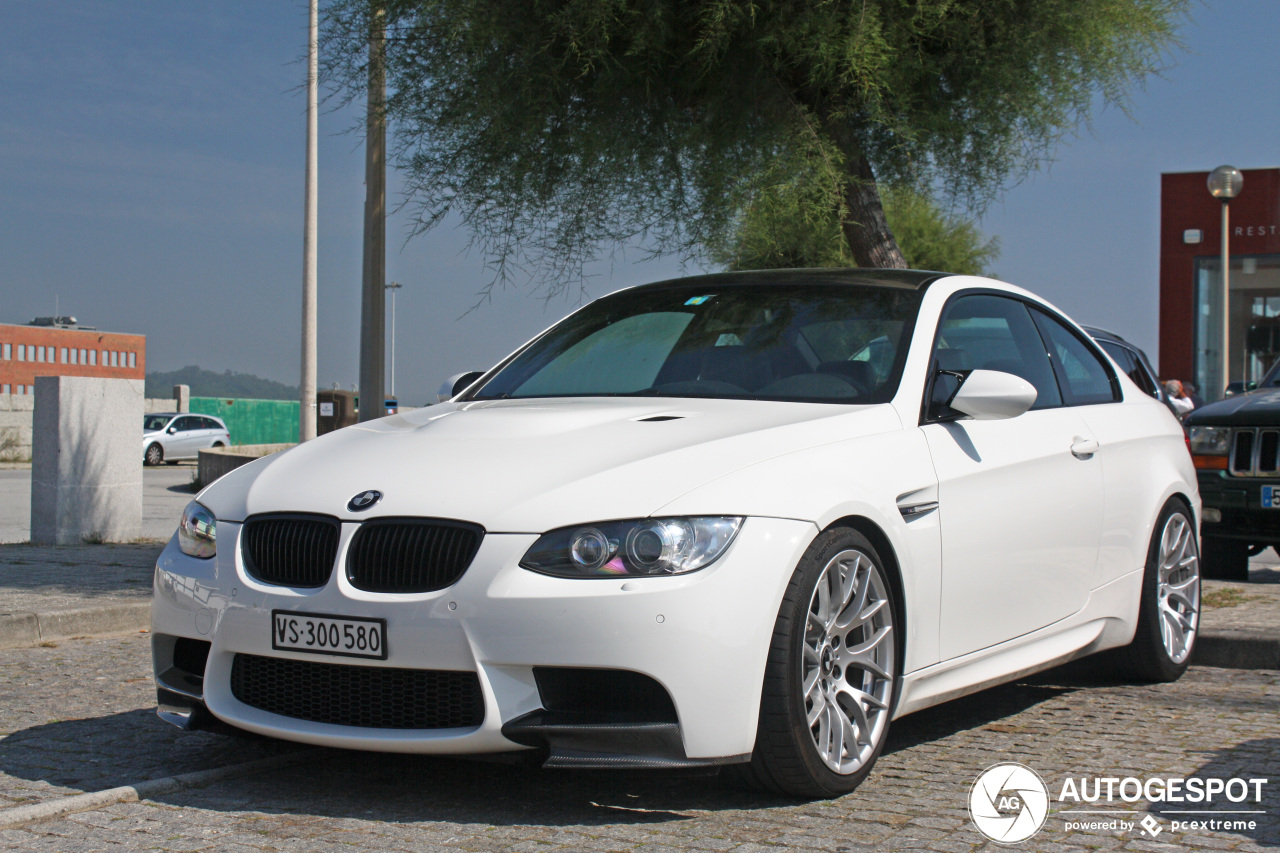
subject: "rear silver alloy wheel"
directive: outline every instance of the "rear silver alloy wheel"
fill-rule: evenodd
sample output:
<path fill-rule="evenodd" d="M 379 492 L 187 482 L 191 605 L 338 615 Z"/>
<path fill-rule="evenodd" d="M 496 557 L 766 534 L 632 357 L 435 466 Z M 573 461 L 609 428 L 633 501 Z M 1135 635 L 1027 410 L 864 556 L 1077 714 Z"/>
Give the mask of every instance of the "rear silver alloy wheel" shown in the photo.
<path fill-rule="evenodd" d="M 1169 516 L 1160 535 L 1160 542 L 1157 558 L 1157 592 L 1160 635 L 1165 652 L 1173 663 L 1181 664 L 1187 660 L 1193 647 L 1198 627 L 1200 592 L 1200 572 L 1194 533 L 1185 515 L 1178 513 Z"/>
<path fill-rule="evenodd" d="M 809 731 L 820 758 L 832 772 L 843 775 L 853 774 L 875 756 L 889 719 L 894 686 L 896 640 L 887 582 L 876 562 L 859 550 L 844 550 L 831 557 L 821 574 L 810 599 L 803 644 L 800 650 L 805 713 Z"/>

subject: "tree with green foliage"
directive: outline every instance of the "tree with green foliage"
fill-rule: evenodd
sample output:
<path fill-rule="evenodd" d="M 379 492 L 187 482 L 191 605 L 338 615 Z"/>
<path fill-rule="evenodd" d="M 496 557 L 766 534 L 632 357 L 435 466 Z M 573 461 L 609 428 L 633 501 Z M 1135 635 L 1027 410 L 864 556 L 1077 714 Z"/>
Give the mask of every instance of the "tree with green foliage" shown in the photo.
<path fill-rule="evenodd" d="M 726 244 L 709 247 L 710 260 L 733 270 L 810 267 L 845 267 L 857 265 L 842 235 L 837 212 L 823 205 L 807 205 L 791 185 L 763 189 L 743 214 L 738 227 Z M 929 197 L 911 189 L 881 190 L 886 222 L 898 244 L 907 267 L 975 275 L 989 274 L 989 265 L 999 257 L 999 238 L 986 239 L 972 220 L 945 211 Z"/>
<path fill-rule="evenodd" d="M 581 274 L 583 265 L 611 246 L 635 246 L 693 258 L 729 241 L 741 217 L 766 187 L 795 184 L 807 217 L 835 216 L 850 256 L 861 267 L 902 267 L 906 263 L 884 216 L 880 186 L 934 188 L 950 201 L 978 210 L 1004 186 L 1038 166 L 1099 102 L 1124 107 L 1129 91 L 1163 64 L 1189 0 L 476 0 L 328 0 L 325 11 L 325 77 L 348 98 L 363 98 L 371 20 L 386 24 L 387 111 L 417 228 L 426 229 L 457 213 L 503 282 L 523 268 L 554 292 Z"/>

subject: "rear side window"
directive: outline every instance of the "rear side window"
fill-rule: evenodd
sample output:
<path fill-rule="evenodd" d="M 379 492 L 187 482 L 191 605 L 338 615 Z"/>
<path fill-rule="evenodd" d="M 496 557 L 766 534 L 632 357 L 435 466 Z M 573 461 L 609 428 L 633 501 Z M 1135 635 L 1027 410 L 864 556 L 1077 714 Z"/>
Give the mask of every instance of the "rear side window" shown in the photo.
<path fill-rule="evenodd" d="M 1098 344 L 1119 366 L 1144 393 L 1154 397 L 1158 396 L 1157 388 L 1153 379 L 1139 361 L 1136 355 L 1127 348 L 1113 342 L 1099 339 Z"/>
<path fill-rule="evenodd" d="M 1113 402 L 1120 400 L 1118 385 L 1113 379 L 1112 371 L 1101 357 L 1067 326 L 1039 309 L 1030 309 L 1050 351 L 1052 364 L 1062 390 L 1065 403 L 1072 406 Z"/>

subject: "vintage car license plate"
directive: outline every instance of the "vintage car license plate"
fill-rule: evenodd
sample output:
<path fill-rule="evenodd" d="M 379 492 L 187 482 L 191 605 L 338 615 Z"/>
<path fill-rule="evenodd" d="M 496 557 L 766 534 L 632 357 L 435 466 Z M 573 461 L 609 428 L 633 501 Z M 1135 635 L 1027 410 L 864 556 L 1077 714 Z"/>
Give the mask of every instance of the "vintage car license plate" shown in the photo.
<path fill-rule="evenodd" d="M 272 649 L 386 660 L 387 656 L 386 619 L 354 618 L 328 614 L 316 614 L 293 611 L 272 610 Z"/>
<path fill-rule="evenodd" d="M 1277 486 L 1265 485 L 1262 487 L 1261 500 L 1262 508 L 1280 509 L 1280 493 L 1277 492 Z"/>

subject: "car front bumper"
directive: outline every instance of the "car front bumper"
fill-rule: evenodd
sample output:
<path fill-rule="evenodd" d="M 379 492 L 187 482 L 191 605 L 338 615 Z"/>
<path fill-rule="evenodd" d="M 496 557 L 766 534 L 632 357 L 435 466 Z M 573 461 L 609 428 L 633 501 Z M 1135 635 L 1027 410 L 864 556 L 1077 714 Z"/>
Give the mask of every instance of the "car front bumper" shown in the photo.
<path fill-rule="evenodd" d="M 1202 521 L 1202 536 L 1250 543 L 1260 545 L 1280 545 L 1280 505 L 1266 506 L 1263 500 L 1264 487 L 1271 487 L 1280 499 L 1280 477 L 1231 477 L 1224 472 L 1203 470 L 1198 473 L 1198 485 L 1204 509 L 1217 511 L 1219 521 L 1210 520 L 1215 516 L 1211 511 Z"/>
<path fill-rule="evenodd" d="M 238 728 L 294 741 L 365 750 L 450 754 L 504 753 L 538 744 L 537 726 L 551 733 L 541 739 L 555 752 L 589 754 L 577 764 L 592 765 L 593 751 L 607 764 L 642 764 L 648 752 L 670 758 L 673 735 L 687 764 L 743 761 L 753 748 L 765 662 L 781 598 L 796 564 L 818 530 L 811 522 L 750 517 L 727 552 L 712 567 L 679 577 L 583 580 L 546 577 L 517 566 L 537 535 L 487 533 L 470 567 L 454 585 L 434 593 L 380 594 L 355 589 L 339 569 L 320 589 L 294 589 L 264 584 L 246 575 L 239 547 L 241 524 L 218 522 L 218 557 L 203 561 L 183 554 L 173 539 L 157 560 L 153 602 L 153 646 L 161 716 L 180 725 L 196 726 L 204 713 Z M 456 728 L 394 729 L 317 722 L 272 713 L 239 701 L 231 686 L 236 655 L 370 667 L 476 674 L 483 703 L 483 720 L 477 725 Z M 547 718 L 534 667 L 624 670 L 654 679 L 670 696 L 679 729 L 628 728 L 624 720 L 615 738 L 600 733 L 618 720 Z M 387 660 L 354 659 L 272 649 L 272 610 L 386 620 Z M 210 643 L 202 675 L 185 671 L 174 662 L 175 637 Z M 358 524 L 343 523 L 336 565 L 341 567 Z"/>

